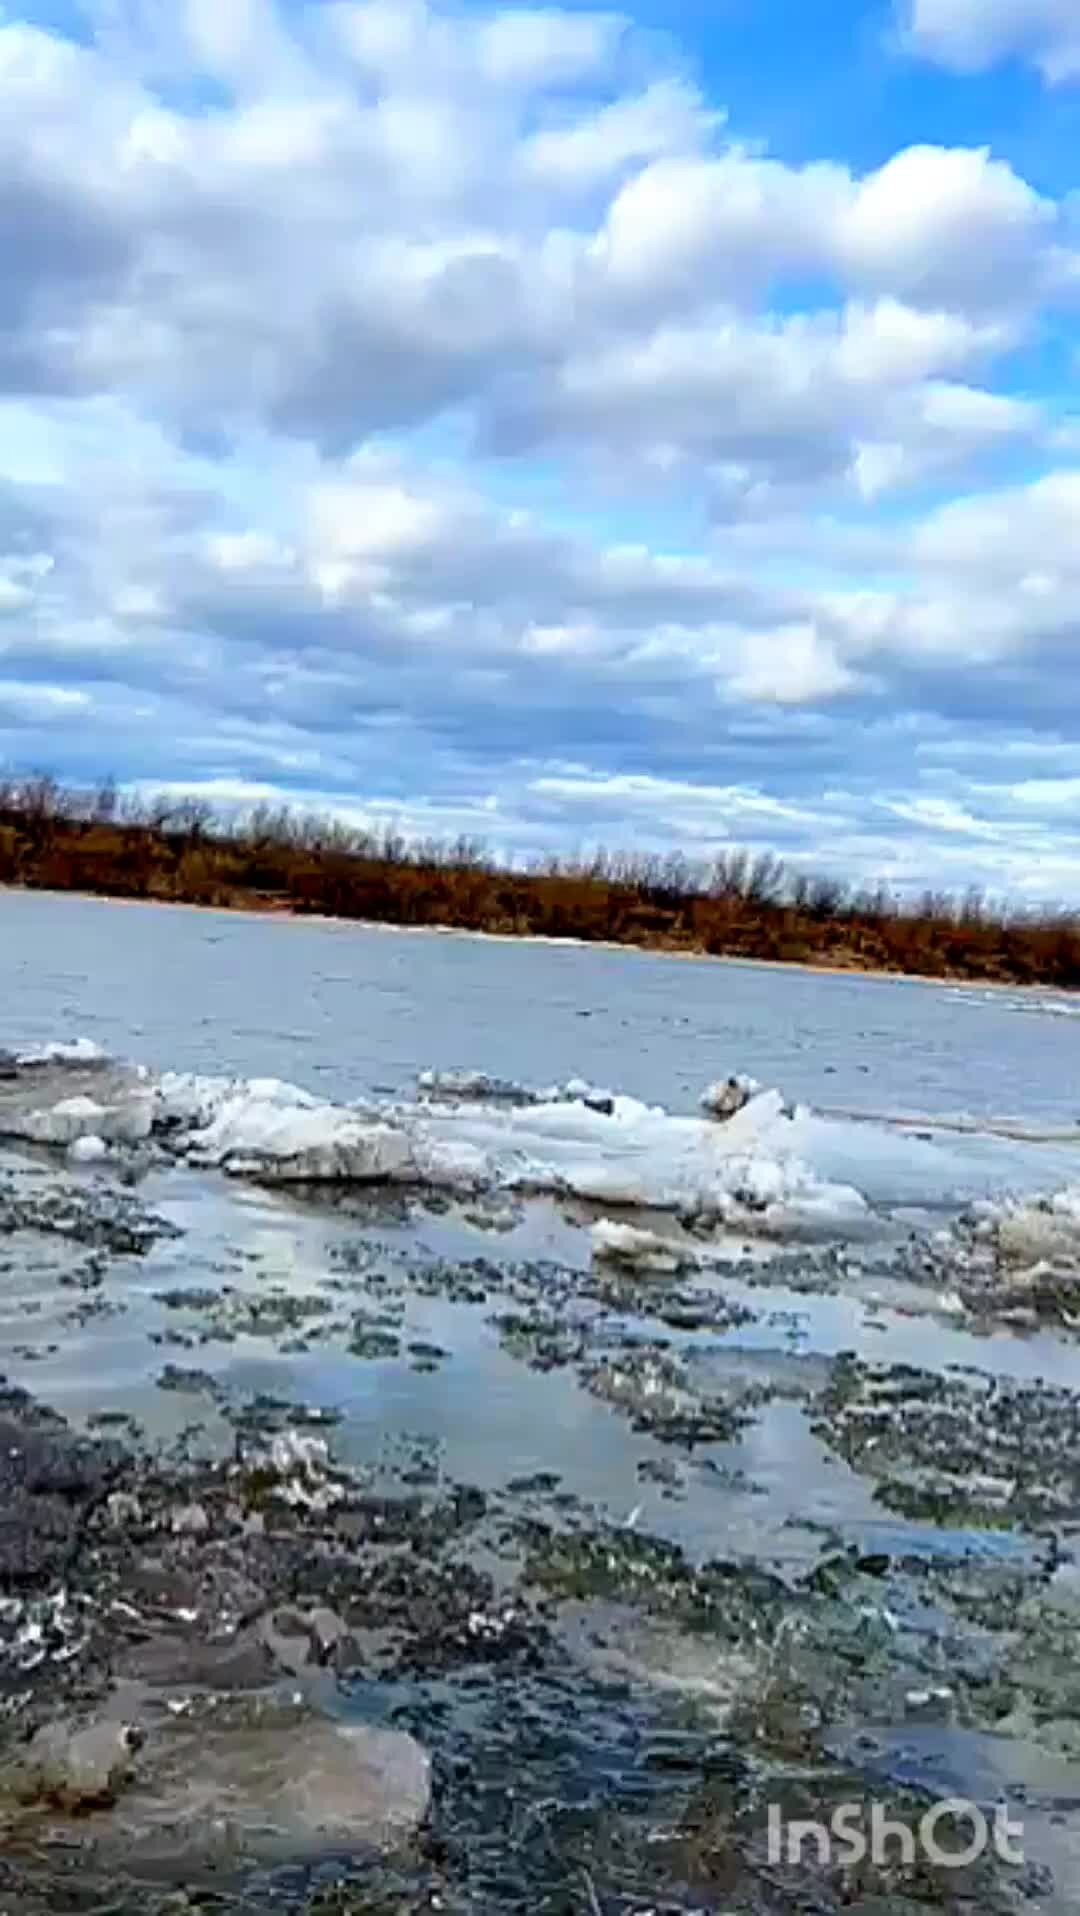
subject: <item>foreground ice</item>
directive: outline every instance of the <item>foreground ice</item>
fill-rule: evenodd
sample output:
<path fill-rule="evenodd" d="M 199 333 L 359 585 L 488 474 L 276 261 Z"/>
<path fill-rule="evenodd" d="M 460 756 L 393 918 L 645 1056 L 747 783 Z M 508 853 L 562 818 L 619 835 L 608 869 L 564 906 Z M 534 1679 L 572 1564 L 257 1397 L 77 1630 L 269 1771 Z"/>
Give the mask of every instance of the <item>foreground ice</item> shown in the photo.
<path fill-rule="evenodd" d="M 422 1080 L 423 1097 L 418 1102 L 333 1106 L 279 1080 L 227 1081 L 168 1074 L 158 1084 L 154 1128 L 189 1162 L 273 1182 L 338 1181 L 416 1185 L 468 1192 L 497 1189 L 522 1193 L 555 1193 L 605 1205 L 636 1207 L 770 1229 L 798 1221 L 835 1229 L 864 1219 L 868 1206 L 854 1186 L 819 1179 L 795 1153 L 793 1125 L 777 1092 L 754 1096 L 725 1123 L 673 1115 L 661 1108 L 576 1085 L 513 1100 L 506 1085 L 484 1103 L 474 1082 Z"/>
<path fill-rule="evenodd" d="M 1009 1306 L 1016 1322 L 1051 1316 L 1074 1331 L 1080 1328 L 1080 1184 L 1072 1184 L 1039 1197 L 1010 1198 L 978 1204 L 951 1231 L 940 1235 L 934 1247 L 940 1259 L 953 1269 L 954 1280 L 970 1299 L 988 1295 Z"/>
<path fill-rule="evenodd" d="M 554 1194 L 609 1207 L 634 1207 L 770 1233 L 794 1229 L 831 1232 L 861 1226 L 869 1212 L 852 1179 L 819 1176 L 800 1154 L 798 1119 L 777 1092 L 760 1091 L 750 1080 L 731 1080 L 732 1097 L 709 1096 L 709 1116 L 681 1116 L 576 1080 L 539 1090 L 475 1073 L 422 1075 L 416 1099 L 334 1104 L 279 1079 L 238 1079 L 169 1072 L 155 1080 L 137 1069 L 105 1067 L 86 1047 L 64 1046 L 63 1054 L 45 1047 L 57 1069 L 21 1069 L 0 1096 L 0 1132 L 38 1144 L 65 1148 L 75 1163 L 91 1165 L 136 1147 L 160 1149 L 190 1164 L 277 1184 L 324 1182 L 425 1187 L 468 1195 L 479 1193 Z"/>
<path fill-rule="evenodd" d="M 1051 1212 L 1029 1195 L 1075 1178 L 1076 1144 L 1021 1147 L 995 1135 L 921 1131 L 797 1107 L 743 1075 L 719 1079 L 702 1094 L 697 1115 L 682 1115 L 578 1081 L 537 1089 L 479 1072 L 422 1074 L 415 1098 L 332 1103 L 277 1078 L 236 1079 L 172 1072 L 153 1079 L 142 1067 L 109 1065 L 94 1046 L 78 1041 L 25 1054 L 0 1086 L 0 1134 L 66 1149 L 73 1162 L 87 1167 L 135 1152 L 165 1153 L 181 1161 L 272 1184 L 323 1182 L 437 1189 L 458 1194 L 544 1194 L 578 1199 L 608 1211 L 663 1212 L 693 1224 L 699 1243 L 702 1227 L 777 1238 L 862 1236 L 898 1213 L 956 1213 L 993 1197 L 996 1207 L 980 1223 L 981 1243 L 994 1234 L 995 1255 L 1010 1262 L 1009 1238 L 1053 1239 L 1050 1255 L 1063 1254 L 1062 1238 L 1080 1240 L 1080 1195 L 1066 1193 Z M 671 1262 L 673 1245 L 628 1240 L 626 1224 L 594 1240 L 595 1253 L 612 1263 Z"/>

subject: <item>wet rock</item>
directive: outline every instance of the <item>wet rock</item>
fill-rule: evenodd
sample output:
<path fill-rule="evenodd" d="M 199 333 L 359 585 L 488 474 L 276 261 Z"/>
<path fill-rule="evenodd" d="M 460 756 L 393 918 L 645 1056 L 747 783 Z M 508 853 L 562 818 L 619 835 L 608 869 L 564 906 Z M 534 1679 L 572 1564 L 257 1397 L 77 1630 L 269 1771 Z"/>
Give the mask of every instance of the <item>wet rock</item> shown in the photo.
<path fill-rule="evenodd" d="M 155 1293 L 155 1301 L 166 1308 L 203 1312 L 213 1310 L 217 1304 L 221 1295 L 219 1290 L 203 1287 L 177 1287 L 167 1291 Z"/>
<path fill-rule="evenodd" d="M 97 1840 L 124 1857 L 128 1870 L 173 1868 L 191 1883 L 223 1863 L 290 1861 L 327 1854 L 391 1848 L 409 1839 L 429 1812 L 432 1770 L 427 1752 L 406 1732 L 328 1720 L 273 1698 L 238 1697 L 197 1702 L 172 1716 L 147 1747 L 139 1792 L 119 1804 Z"/>
<path fill-rule="evenodd" d="M 351 1354 L 359 1358 L 376 1361 L 398 1357 L 400 1351 L 400 1338 L 392 1328 L 386 1328 L 366 1312 L 358 1313 L 354 1321 L 348 1347 Z"/>
<path fill-rule="evenodd" d="M 288 1674 L 299 1676 L 310 1668 L 314 1661 L 313 1645 L 310 1635 L 296 1615 L 286 1612 L 268 1616 L 261 1620 L 260 1630 L 267 1650 L 277 1665 Z"/>
<path fill-rule="evenodd" d="M 504 1079 L 476 1070 L 438 1071 L 429 1070 L 421 1073 L 417 1081 L 419 1096 L 422 1102 L 458 1104 L 471 1102 L 501 1104 L 513 1107 L 525 1107 L 539 1102 L 540 1094 L 515 1081 Z"/>
<path fill-rule="evenodd" d="M 322 1514 L 346 1497 L 346 1480 L 332 1469 L 327 1445 L 321 1438 L 287 1428 L 273 1436 L 268 1451 L 252 1459 L 247 1480 L 249 1502 L 258 1500 L 260 1491 L 267 1497 L 278 1500 L 293 1509 Z"/>
<path fill-rule="evenodd" d="M 213 1692 L 244 1692 L 262 1689 L 283 1671 L 289 1675 L 299 1674 L 302 1665 L 295 1667 L 287 1658 L 277 1656 L 275 1647 L 250 1630 L 220 1642 L 208 1642 L 193 1633 L 165 1632 L 133 1646 L 116 1656 L 114 1668 L 118 1678 L 150 1685 L 156 1689 Z"/>
<path fill-rule="evenodd" d="M 307 1630 L 319 1661 L 326 1661 L 347 1634 L 344 1622 L 335 1612 L 326 1606 L 316 1606 L 300 1617 Z"/>
<path fill-rule="evenodd" d="M 69 1565 L 90 1509 L 104 1496 L 119 1466 L 121 1453 L 111 1444 L 77 1438 L 59 1418 L 41 1412 L 16 1395 L 8 1397 L 9 1414 L 0 1413 L 0 1587 L 15 1588 L 43 1584 L 60 1576 Z"/>
<path fill-rule="evenodd" d="M 134 1777 L 134 1758 L 144 1740 L 142 1731 L 133 1725 L 105 1720 L 73 1730 L 61 1722 L 45 1725 L 0 1773 L 0 1792 L 24 1805 L 47 1804 L 71 1811 L 111 1802 Z"/>
<path fill-rule="evenodd" d="M 583 1380 L 590 1391 L 631 1416 L 634 1430 L 649 1434 L 662 1441 L 692 1449 L 696 1444 L 733 1441 L 750 1421 L 747 1409 L 728 1400 L 720 1391 L 699 1392 L 693 1388 L 687 1371 L 675 1358 L 646 1349 L 607 1363 L 584 1367 Z"/>
<path fill-rule="evenodd" d="M 905 1698 L 905 1712 L 908 1720 L 914 1722 L 947 1723 L 952 1721 L 955 1711 L 955 1693 L 949 1685 L 935 1685 L 928 1688 L 909 1690 Z"/>
<path fill-rule="evenodd" d="M 309 1405 L 295 1400 L 278 1398 L 265 1393 L 261 1393 L 244 1405 L 234 1408 L 226 1407 L 225 1415 L 236 1430 L 240 1440 L 249 1439 L 261 1440 L 290 1429 L 301 1431 L 331 1428 L 341 1422 L 343 1413 L 339 1408 L 322 1405 Z"/>
<path fill-rule="evenodd" d="M 1022 1383 L 980 1372 L 948 1376 L 906 1365 L 868 1364 L 846 1354 L 835 1361 L 829 1383 L 817 1400 L 815 1431 L 855 1469 L 876 1481 L 875 1496 L 889 1508 L 911 1519 L 927 1518 L 940 1525 L 1002 1529 L 1080 1517 L 1080 1393 L 1057 1386 Z"/>
<path fill-rule="evenodd" d="M 208 1371 L 195 1368 L 186 1368 L 168 1363 L 157 1379 L 158 1389 L 181 1394 L 218 1396 L 220 1389 L 218 1382 Z"/>
<path fill-rule="evenodd" d="M 327 1606 L 317 1605 L 308 1610 L 284 1608 L 264 1617 L 259 1627 L 263 1639 L 280 1668 L 297 1675 L 314 1667 L 355 1661 L 360 1649 L 342 1618 Z"/>
<path fill-rule="evenodd" d="M 8 1696 L 18 1698 L 28 1678 L 35 1681 L 43 1672 L 51 1676 L 59 1669 L 68 1669 L 87 1647 L 90 1634 L 91 1607 L 85 1598 L 74 1596 L 63 1586 L 44 1595 L 7 1596 L 0 1600 L 0 1684 Z"/>
<path fill-rule="evenodd" d="M 0 1234 L 24 1232 L 76 1241 L 81 1248 L 107 1251 L 115 1255 L 143 1255 L 157 1241 L 179 1236 L 178 1228 L 145 1208 L 131 1193 L 116 1189 L 114 1185 L 69 1177 L 0 1172 Z M 0 1097 L 0 1135 L 3 1131 L 3 1111 Z"/>

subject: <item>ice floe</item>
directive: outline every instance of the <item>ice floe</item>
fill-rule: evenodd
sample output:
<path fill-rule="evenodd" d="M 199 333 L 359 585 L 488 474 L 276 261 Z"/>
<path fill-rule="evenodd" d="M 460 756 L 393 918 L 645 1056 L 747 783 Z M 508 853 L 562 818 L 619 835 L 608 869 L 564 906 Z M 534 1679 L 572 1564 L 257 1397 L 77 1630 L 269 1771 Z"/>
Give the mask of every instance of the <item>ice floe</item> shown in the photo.
<path fill-rule="evenodd" d="M 130 1146 L 146 1142 L 151 1136 L 154 1119 L 154 1101 L 152 1091 L 140 1082 L 118 1086 L 116 1095 L 101 1101 L 85 1094 L 74 1095 L 40 1107 L 28 1102 L 12 1103 L 3 1112 L 2 1129 L 7 1136 L 20 1138 L 32 1143 L 73 1149 L 91 1140 Z"/>
<path fill-rule="evenodd" d="M 866 1217 L 866 1201 L 852 1184 L 819 1179 L 795 1152 L 792 1124 L 780 1093 L 757 1093 L 721 1125 L 704 1117 L 682 1116 L 578 1082 L 540 1092 L 475 1073 L 423 1076 L 417 1100 L 331 1105 L 279 1080 L 240 1081 L 168 1074 L 157 1085 L 153 1128 L 171 1152 L 191 1163 L 276 1183 L 328 1181 L 432 1187 L 463 1193 L 499 1191 L 572 1197 L 595 1204 L 691 1215 L 697 1220 L 769 1230 L 848 1228 Z"/>
<path fill-rule="evenodd" d="M 74 1140 L 68 1150 L 69 1159 L 74 1163 L 85 1165 L 101 1162 L 109 1157 L 109 1148 L 105 1140 L 94 1132 Z"/>
<path fill-rule="evenodd" d="M 1071 1183 L 1035 1196 L 1006 1196 L 996 1201 L 977 1201 L 935 1232 L 908 1247 L 907 1262 L 913 1275 L 945 1288 L 940 1294 L 938 1309 L 947 1314 L 967 1313 L 1026 1326 L 1054 1322 L 1074 1333 L 1080 1330 L 1080 1184 Z"/>
<path fill-rule="evenodd" d="M 949 991 L 947 995 L 953 1002 L 974 1007 L 982 1006 L 1029 1015 L 1074 1019 L 1080 1017 L 1080 994 L 1075 993 L 1068 996 L 1048 995 L 1031 988 L 1011 992 L 1001 987 L 981 989 L 960 986 Z"/>
<path fill-rule="evenodd" d="M 1052 1238 L 1052 1254 L 1073 1229 L 1080 1248 L 1080 1200 L 1075 1220 L 1066 1199 L 1047 1212 L 1003 1175 L 1005 1144 L 989 1134 L 941 1137 L 795 1105 L 746 1076 L 732 1075 L 708 1086 L 695 1111 L 681 1114 L 575 1079 L 541 1089 L 479 1071 L 422 1074 L 413 1095 L 334 1103 L 279 1078 L 230 1078 L 171 1071 L 154 1078 L 141 1067 L 103 1066 L 80 1042 L 81 1072 L 70 1068 L 73 1045 L 41 1047 L 38 1057 L 62 1055 L 58 1068 L 27 1070 L 0 1086 L 0 1134 L 67 1150 L 76 1163 L 91 1164 L 134 1149 L 269 1184 L 340 1183 L 438 1190 L 464 1197 L 545 1195 L 582 1201 L 603 1214 L 592 1244 L 601 1262 L 659 1270 L 708 1262 L 709 1234 L 808 1239 L 864 1236 L 905 1206 L 959 1211 L 1011 1186 L 1014 1206 L 970 1228 L 964 1251 L 995 1241 L 994 1258 L 1007 1261 L 1013 1237 Z M 640 1235 L 649 1217 L 628 1221 L 619 1214 L 637 1211 L 678 1219 L 683 1237 Z M 1043 1188 L 1059 1183 L 1057 1150 L 1038 1164 Z"/>
<path fill-rule="evenodd" d="M 1080 1260 L 1080 1186 L 1072 1185 L 1039 1200 L 1015 1200 L 996 1205 L 987 1204 L 977 1208 L 978 1234 L 991 1239 L 1004 1262 L 1015 1268 L 1029 1266 L 1044 1260 L 1064 1258 L 1075 1264 Z"/>

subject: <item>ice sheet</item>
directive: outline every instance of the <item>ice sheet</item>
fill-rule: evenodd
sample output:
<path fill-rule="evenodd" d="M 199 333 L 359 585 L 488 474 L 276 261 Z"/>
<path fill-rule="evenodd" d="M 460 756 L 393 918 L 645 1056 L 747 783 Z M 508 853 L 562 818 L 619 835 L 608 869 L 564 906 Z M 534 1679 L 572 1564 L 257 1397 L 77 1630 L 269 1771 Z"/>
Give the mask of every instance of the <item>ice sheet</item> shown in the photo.
<path fill-rule="evenodd" d="M 796 1154 L 794 1122 L 778 1092 L 758 1093 L 724 1122 L 678 1115 L 580 1083 L 538 1093 L 472 1073 L 450 1079 L 422 1078 L 420 1100 L 344 1106 L 320 1102 L 301 1089 L 278 1080 L 232 1081 L 169 1074 L 157 1086 L 154 1126 L 171 1150 L 193 1163 L 274 1182 L 321 1180 L 419 1185 L 462 1191 L 495 1190 L 569 1195 L 598 1204 L 685 1213 L 724 1222 L 740 1219 L 766 1231 L 798 1220 L 843 1229 L 866 1217 L 865 1201 L 853 1185 L 820 1179 Z"/>
<path fill-rule="evenodd" d="M 422 1075 L 416 1097 L 331 1103 L 287 1081 L 168 1073 L 154 1079 L 139 1067 L 103 1067 L 97 1049 L 81 1041 L 42 1047 L 6 1090 L 0 1129 L 38 1143 L 70 1149 L 79 1161 L 136 1147 L 268 1183 L 331 1181 L 478 1193 L 550 1194 L 582 1200 L 618 1217 L 620 1211 L 656 1212 L 692 1220 L 698 1236 L 712 1226 L 779 1238 L 863 1236 L 879 1214 L 908 1208 L 956 1210 L 992 1195 L 1021 1205 L 1038 1185 L 1029 1166 L 1037 1164 L 1043 1189 L 1069 1180 L 1053 1176 L 1060 1159 L 1075 1177 L 1076 1154 L 1045 1146 L 1046 1156 L 1031 1157 L 1025 1181 L 1012 1182 L 1017 1147 L 990 1134 L 916 1134 L 907 1128 L 792 1107 L 778 1090 L 762 1090 L 752 1078 L 733 1075 L 704 1091 L 695 1114 L 677 1114 L 579 1081 L 539 1089 L 477 1071 Z M 1049 1227 L 1037 1208 L 1026 1225 L 1009 1214 L 1001 1238 L 1026 1228 L 1045 1237 Z M 1056 1244 L 1064 1227 L 1060 1215 L 1052 1226 Z"/>

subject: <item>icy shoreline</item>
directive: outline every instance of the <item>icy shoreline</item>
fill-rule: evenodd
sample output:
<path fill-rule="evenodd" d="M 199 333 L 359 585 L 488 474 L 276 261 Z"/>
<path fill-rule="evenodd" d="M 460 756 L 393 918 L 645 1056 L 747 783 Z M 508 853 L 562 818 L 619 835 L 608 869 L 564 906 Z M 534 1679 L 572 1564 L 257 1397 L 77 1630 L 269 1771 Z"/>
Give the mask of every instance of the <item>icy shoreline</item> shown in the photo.
<path fill-rule="evenodd" d="M 446 1909 L 523 1907 L 550 1891 L 561 1831 L 569 1831 L 562 1901 L 578 1906 L 583 1775 L 596 1778 L 594 1867 L 598 1899 L 673 1908 L 672 1803 L 642 1791 L 711 1771 L 719 1739 L 758 1785 L 763 1763 L 850 1790 L 851 1758 L 835 1768 L 836 1739 L 862 1737 L 867 1790 L 892 1787 L 875 1753 L 887 1740 L 906 1779 L 913 1738 L 958 1734 L 958 1789 L 975 1796 L 988 1751 L 1016 1778 L 1076 1743 L 1076 1610 L 1052 1577 L 1077 1523 L 1075 1342 L 1060 1335 L 1080 1258 L 1080 1192 L 1006 1200 L 1007 1176 L 961 1223 L 929 1200 L 973 1150 L 799 1107 L 745 1079 L 722 1079 L 682 1116 L 583 1081 L 535 1086 L 481 1072 L 426 1073 L 400 1096 L 333 1104 L 280 1080 L 150 1074 L 77 1045 L 14 1057 L 0 1084 L 0 1126 L 26 1143 L 0 1155 L 0 1228 L 13 1254 L 5 1366 L 29 1397 L 3 1401 L 10 1557 L 26 1580 L 0 1615 L 0 1647 L 21 1700 L 0 1738 L 0 1809 L 22 1841 L 5 1880 L 34 1909 L 31 1866 L 52 1895 L 74 1852 L 86 1903 L 163 1916 L 212 1869 L 224 1909 L 274 1903 L 315 1916 L 295 1885 L 329 1847 L 369 1907 L 372 1867 L 393 1886 L 378 1908 L 409 1908 L 414 1868 Z M 604 1846 L 623 1803 L 645 1859 L 632 1879 Z M 247 1878 L 231 1899 L 217 1869 L 223 1805 Z M 716 1829 L 748 1885 L 760 1880 L 733 1842 L 727 1796 Z M 121 1774 L 101 1774 L 129 1722 L 141 1737 Z M 1024 1798 L 1035 1844 L 1058 1807 Z M 291 1196 L 296 1162 L 330 1181 Z M 689 1854 L 700 1856 L 698 1798 L 687 1812 Z M 634 1193 L 578 1202 L 576 1186 Z M 971 1906 L 1006 1911 L 979 1885 Z M 398 1738 L 382 1741 L 387 1697 Z M 835 1243 L 888 1228 L 884 1242 Z M 822 1910 L 842 1904 L 815 1882 Z"/>
<path fill-rule="evenodd" d="M 460 1200 L 552 1198 L 588 1206 L 591 1255 L 616 1267 L 701 1269 L 730 1245 L 752 1239 L 775 1247 L 900 1239 L 909 1212 L 907 1258 L 987 1295 L 1004 1290 L 1018 1311 L 1037 1306 L 1071 1327 L 1075 1317 L 1072 1267 L 1080 1250 L 1080 1193 L 1071 1152 L 1052 1154 L 1040 1184 L 1014 1189 L 996 1175 L 993 1134 L 932 1135 L 795 1106 L 747 1076 L 730 1076 L 702 1091 L 698 1115 L 680 1115 L 580 1080 L 537 1088 L 479 1071 L 421 1072 L 414 1095 L 332 1103 L 282 1079 L 211 1076 L 115 1064 L 85 1038 L 8 1054 L 0 1090 L 0 1137 L 64 1151 L 72 1165 L 138 1173 L 153 1163 L 185 1166 L 284 1190 L 295 1186 L 364 1187 Z"/>
<path fill-rule="evenodd" d="M 818 1176 L 798 1155 L 798 1116 L 776 1091 L 764 1091 L 749 1079 L 732 1079 L 703 1093 L 703 1116 L 683 1116 L 573 1080 L 564 1086 L 534 1089 L 478 1073 L 421 1075 L 416 1098 L 334 1104 L 279 1079 L 234 1079 L 168 1072 L 155 1079 L 142 1067 L 113 1068 L 83 1042 L 17 1057 L 17 1078 L 0 1117 L 0 1131 L 31 1143 L 66 1149 L 76 1162 L 90 1163 L 143 1145 L 193 1165 L 272 1184 L 330 1183 L 424 1187 L 465 1196 L 493 1192 L 570 1197 L 594 1204 L 680 1214 L 698 1222 L 778 1234 L 856 1228 L 868 1215 L 866 1200 L 852 1184 Z M 52 1094 L 69 1077 L 73 1095 Z"/>

